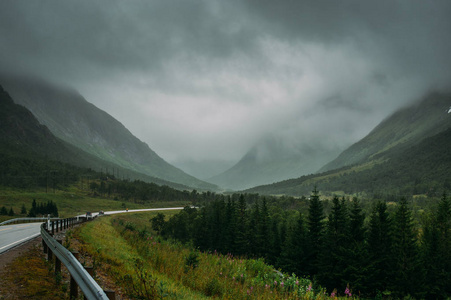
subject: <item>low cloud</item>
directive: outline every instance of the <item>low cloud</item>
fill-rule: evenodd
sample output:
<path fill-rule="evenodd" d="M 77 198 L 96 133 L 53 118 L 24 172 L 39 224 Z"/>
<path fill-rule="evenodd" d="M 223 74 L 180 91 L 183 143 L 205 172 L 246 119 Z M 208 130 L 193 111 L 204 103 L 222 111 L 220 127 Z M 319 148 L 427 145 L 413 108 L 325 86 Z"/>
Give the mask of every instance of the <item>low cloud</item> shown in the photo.
<path fill-rule="evenodd" d="M 2 70 L 33 74 L 74 87 L 90 101 L 116 118 L 165 159 L 172 161 L 236 161 L 258 141 L 268 135 L 280 136 L 294 148 L 303 143 L 343 149 L 361 138 L 391 112 L 433 90 L 448 89 L 451 81 L 451 39 L 449 33 L 451 26 L 451 3 L 447 1 L 333 1 L 150 1 L 37 1 L 5 0 L 0 3 L 0 66 Z"/>

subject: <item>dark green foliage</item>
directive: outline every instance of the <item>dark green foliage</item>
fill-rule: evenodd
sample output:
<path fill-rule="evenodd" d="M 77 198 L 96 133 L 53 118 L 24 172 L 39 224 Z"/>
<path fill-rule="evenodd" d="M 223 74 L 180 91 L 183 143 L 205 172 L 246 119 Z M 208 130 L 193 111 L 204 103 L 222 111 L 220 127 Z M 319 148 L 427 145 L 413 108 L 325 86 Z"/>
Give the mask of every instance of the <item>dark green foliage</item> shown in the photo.
<path fill-rule="evenodd" d="M 198 267 L 199 263 L 199 255 L 197 252 L 193 251 L 192 250 L 186 258 L 185 256 L 185 272 L 186 274 L 189 270 L 193 270 Z"/>
<path fill-rule="evenodd" d="M 28 217 L 31 217 L 46 216 L 49 214 L 54 217 L 58 217 L 58 209 L 56 203 L 50 200 L 45 204 L 46 203 L 39 203 L 38 205 L 35 199 L 33 199 L 32 206 L 30 210 L 29 209 Z"/>
<path fill-rule="evenodd" d="M 393 260 L 392 253 L 393 239 L 392 222 L 387 211 L 387 206 L 385 202 L 377 202 L 374 207 L 370 219 L 367 243 L 367 249 L 369 264 L 366 276 L 366 286 L 369 291 L 381 291 L 389 290 L 393 272 Z"/>
<path fill-rule="evenodd" d="M 365 277 L 367 273 L 368 260 L 367 249 L 365 246 L 365 237 L 366 229 L 364 225 L 365 215 L 362 210 L 360 202 L 357 198 L 354 198 L 351 203 L 351 208 L 349 212 L 349 233 L 348 246 L 345 250 L 346 260 L 346 265 L 344 268 L 342 275 L 342 281 L 352 284 L 354 291 L 364 291 L 365 287 Z"/>
<path fill-rule="evenodd" d="M 305 267 L 307 272 L 312 275 L 316 275 L 319 270 L 319 258 L 322 247 L 323 238 L 324 230 L 324 215 L 322 202 L 321 202 L 319 197 L 319 193 L 315 187 L 310 198 L 309 205 L 307 222 L 308 230 L 308 242 L 306 251 L 307 263 Z"/>
<path fill-rule="evenodd" d="M 451 288 L 449 283 L 451 282 L 451 253 L 450 249 L 451 243 L 450 237 L 451 229 L 451 204 L 449 199 L 445 193 L 443 196 L 436 211 L 431 215 L 427 216 L 424 228 L 424 232 L 422 238 L 422 256 L 425 273 L 425 290 L 426 298 L 431 299 L 446 299 L 451 293 Z"/>
<path fill-rule="evenodd" d="M 307 260 L 306 251 L 308 242 L 307 237 L 307 231 L 304 219 L 300 212 L 295 223 L 289 229 L 285 240 L 282 244 L 282 248 L 281 253 L 277 261 L 277 265 L 288 272 L 293 272 L 298 275 L 307 276 L 310 274 L 306 270 L 305 266 L 307 265 L 306 258 Z M 281 235 L 283 235 L 284 229 L 286 225 L 282 223 Z"/>
<path fill-rule="evenodd" d="M 0 215 L 8 215 L 8 212 L 5 206 L 2 206 L 0 210 Z"/>
<path fill-rule="evenodd" d="M 316 284 L 327 288 L 331 293 L 334 288 L 343 289 L 349 285 L 354 294 L 372 298 L 387 294 L 401 298 L 408 295 L 433 299 L 449 297 L 450 266 L 449 236 L 451 231 L 451 204 L 445 195 L 438 205 L 439 209 L 433 214 L 428 214 L 421 223 L 423 227 L 422 244 L 418 243 L 419 228 L 414 225 L 411 208 L 407 205 L 407 199 L 401 199 L 390 205 L 390 209 L 384 201 L 378 201 L 372 206 L 367 228 L 365 224 L 365 214 L 360 200 L 354 198 L 352 201 L 335 197 L 330 202 L 328 218 L 324 219 L 323 207 L 329 207 L 328 202 L 320 199 L 318 191 L 315 189 L 310 200 L 303 199 L 302 210 L 308 214 L 306 219 L 300 212 L 292 214 L 290 210 L 281 211 L 272 198 L 257 198 L 253 195 L 234 195 L 227 197 L 217 195 L 217 199 L 204 203 L 200 209 L 186 208 L 167 222 L 163 230 L 164 236 L 174 238 L 187 243 L 191 243 L 200 250 L 251 257 L 263 257 L 277 268 L 303 276 L 311 277 Z M 259 234 L 267 246 L 259 248 Z M 316 261 L 312 261 L 312 249 L 317 249 Z M 312 244 L 313 240 L 319 242 L 319 248 Z"/>
<path fill-rule="evenodd" d="M 165 222 L 165 215 L 162 213 L 158 213 L 155 217 L 150 220 L 152 224 L 152 229 L 156 231 L 158 235 L 159 234 L 160 234 L 162 229 L 164 228 Z"/>
<path fill-rule="evenodd" d="M 20 213 L 25 215 L 26 213 L 27 215 L 27 211 L 24 203 L 21 208 L 21 212 Z"/>
<path fill-rule="evenodd" d="M 333 197 L 333 203 L 332 210 L 329 216 L 322 246 L 319 256 L 319 271 L 318 278 L 329 290 L 339 286 L 343 286 L 347 284 L 346 278 L 344 278 L 343 274 L 347 265 L 348 261 L 347 253 L 350 245 L 349 240 L 349 218 L 345 202 L 345 200 L 340 201 L 337 197 Z"/>
<path fill-rule="evenodd" d="M 418 232 L 413 223 L 410 210 L 409 210 L 406 198 L 402 198 L 396 211 L 394 216 L 393 237 L 393 250 L 392 255 L 394 263 L 393 268 L 393 277 L 391 283 L 392 287 L 391 290 L 396 290 L 400 297 L 407 294 L 416 295 L 419 291 L 420 285 L 423 281 L 423 273 L 420 269 L 419 252 L 417 237 Z"/>
<path fill-rule="evenodd" d="M 236 235 L 236 250 L 235 254 L 240 255 L 245 255 L 247 252 L 249 242 L 247 233 L 248 225 L 248 216 L 246 204 L 243 193 L 239 197 L 237 212 L 237 219 L 238 221 L 236 229 L 237 230 Z"/>

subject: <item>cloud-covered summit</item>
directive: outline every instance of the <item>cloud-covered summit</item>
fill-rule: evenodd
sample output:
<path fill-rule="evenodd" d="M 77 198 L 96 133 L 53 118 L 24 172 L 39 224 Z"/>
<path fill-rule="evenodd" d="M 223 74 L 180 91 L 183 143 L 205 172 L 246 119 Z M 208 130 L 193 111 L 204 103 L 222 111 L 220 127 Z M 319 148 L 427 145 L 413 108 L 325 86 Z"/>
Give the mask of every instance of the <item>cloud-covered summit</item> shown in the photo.
<path fill-rule="evenodd" d="M 0 67 L 3 72 L 32 74 L 73 86 L 91 102 L 111 114 L 168 161 L 237 160 L 261 138 L 268 135 L 279 135 L 293 143 L 316 143 L 327 140 L 326 148 L 343 148 L 361 138 L 383 118 L 399 107 L 422 96 L 431 89 L 448 89 L 451 81 L 451 36 L 451 1 L 322 1 L 221 1 L 217 0 L 149 1 L 107 1 L 5 0 L 0 3 Z"/>

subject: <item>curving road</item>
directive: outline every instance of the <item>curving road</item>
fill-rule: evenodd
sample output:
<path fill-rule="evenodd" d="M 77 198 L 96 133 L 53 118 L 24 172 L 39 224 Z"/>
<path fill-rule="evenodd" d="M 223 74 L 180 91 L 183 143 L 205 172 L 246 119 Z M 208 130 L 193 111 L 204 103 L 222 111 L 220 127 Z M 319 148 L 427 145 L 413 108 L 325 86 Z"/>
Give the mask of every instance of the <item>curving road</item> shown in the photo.
<path fill-rule="evenodd" d="M 32 223 L 12 225 L 0 226 L 0 254 L 33 238 L 40 235 L 40 225 L 43 223 L 41 222 L 37 223 Z"/>
<path fill-rule="evenodd" d="M 0 254 L 7 251 L 12 248 L 17 246 L 35 237 L 40 235 L 40 226 L 42 222 L 37 223 L 31 223 L 14 225 L 10 225 L 0 226 Z M 163 208 L 141 209 L 128 210 L 128 213 L 133 212 L 151 211 L 168 210 L 180 210 L 184 207 L 174 207 L 172 208 Z M 127 213 L 127 210 L 121 210 L 119 211 L 112 211 L 104 212 L 106 215 L 122 213 Z M 92 213 L 93 217 L 99 214 L 97 213 Z M 84 214 L 79 216 L 85 216 Z"/>

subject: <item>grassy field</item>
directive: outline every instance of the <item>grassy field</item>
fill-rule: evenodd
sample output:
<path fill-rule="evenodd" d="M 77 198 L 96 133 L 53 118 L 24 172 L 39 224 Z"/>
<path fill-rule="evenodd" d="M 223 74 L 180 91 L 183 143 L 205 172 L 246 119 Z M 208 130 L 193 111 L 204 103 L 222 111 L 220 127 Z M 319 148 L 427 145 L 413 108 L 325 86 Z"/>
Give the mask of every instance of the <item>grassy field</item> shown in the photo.
<path fill-rule="evenodd" d="M 126 201 L 109 199 L 102 197 L 95 197 L 91 195 L 89 191 L 80 189 L 78 186 L 72 186 L 64 190 L 49 190 L 47 193 L 45 190 L 25 191 L 7 188 L 0 188 L 0 207 L 5 206 L 9 212 L 11 207 L 15 212 L 15 216 L 0 216 L 0 222 L 8 219 L 27 216 L 20 214 L 23 204 L 28 211 L 31 207 L 34 198 L 37 203 L 46 203 L 49 201 L 56 203 L 59 213 L 59 217 L 69 217 L 77 215 L 84 214 L 88 211 L 96 212 L 100 210 L 108 211 L 111 210 L 121 210 L 125 207 L 131 209 L 169 207 L 175 207 L 188 205 L 189 203 L 181 201 L 161 202 L 150 202 L 144 205 Z"/>

